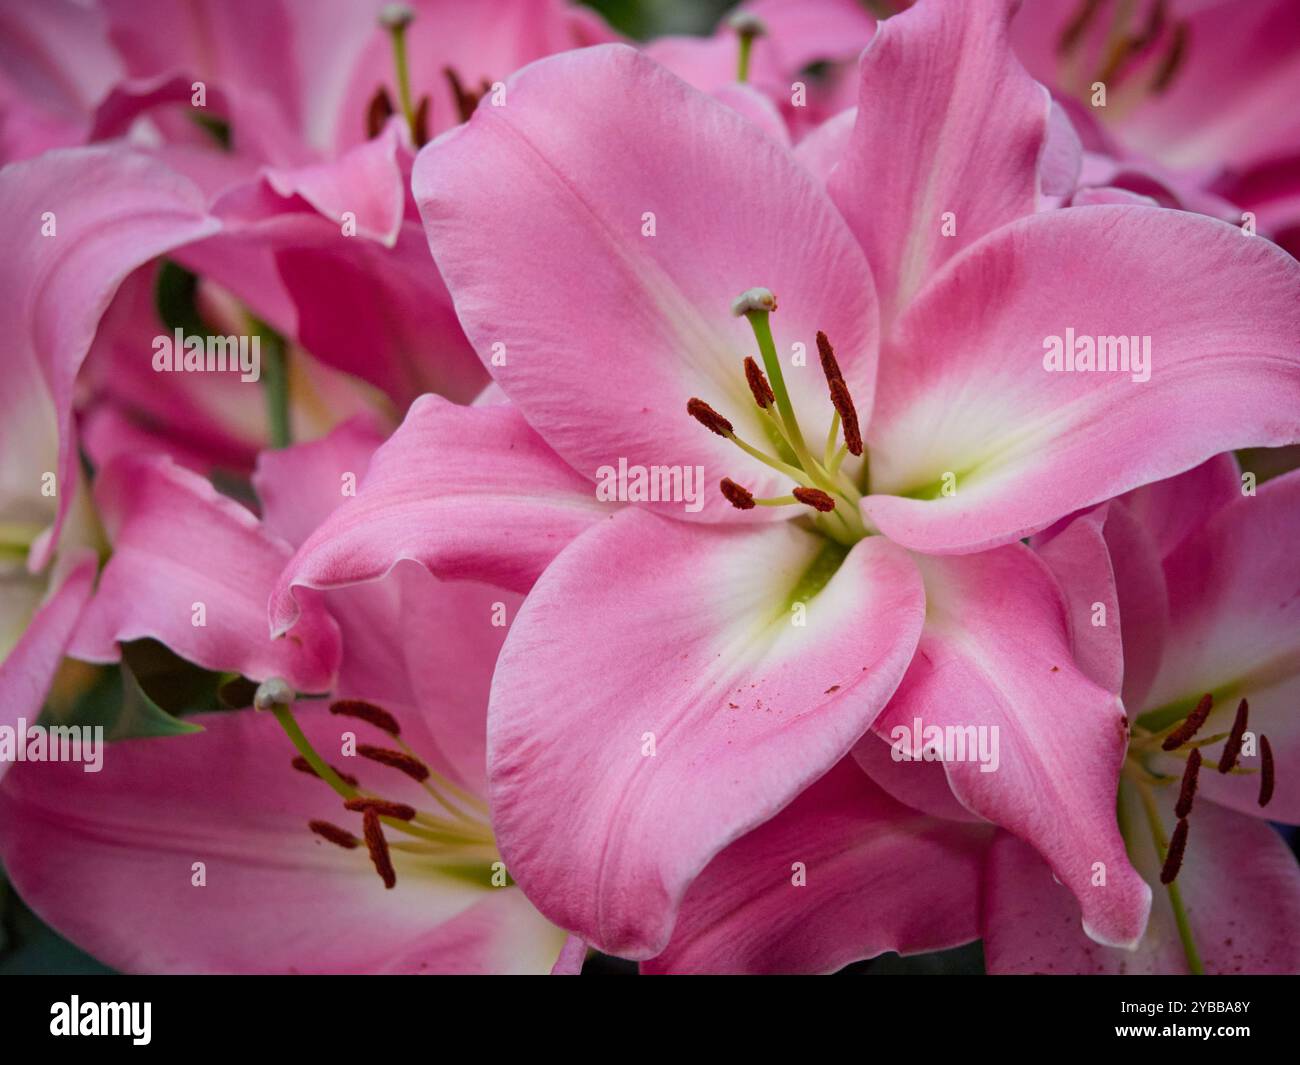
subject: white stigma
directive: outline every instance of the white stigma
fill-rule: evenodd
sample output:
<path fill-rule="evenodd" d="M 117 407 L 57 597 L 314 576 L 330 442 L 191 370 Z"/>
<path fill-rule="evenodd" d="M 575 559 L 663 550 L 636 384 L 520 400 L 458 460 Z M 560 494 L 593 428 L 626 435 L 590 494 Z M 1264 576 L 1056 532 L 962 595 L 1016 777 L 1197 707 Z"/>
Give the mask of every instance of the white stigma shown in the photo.
<path fill-rule="evenodd" d="M 757 16 L 752 13 L 741 11 L 729 16 L 728 24 L 739 36 L 753 38 L 765 36 L 767 31 L 765 23 Z"/>
<path fill-rule="evenodd" d="M 777 308 L 776 298 L 770 289 L 762 287 L 755 287 L 744 292 L 734 300 L 731 306 L 731 311 L 734 316 L 741 317 L 755 311 L 774 312 Z"/>
<path fill-rule="evenodd" d="M 272 710 L 277 706 L 288 706 L 293 703 L 295 694 L 293 689 L 283 678 L 273 677 L 262 682 L 256 690 L 253 700 L 253 707 L 260 711 Z"/>
<path fill-rule="evenodd" d="M 390 31 L 403 29 L 414 20 L 415 14 L 411 7 L 402 3 L 389 3 L 379 10 L 378 19 L 379 25 Z"/>

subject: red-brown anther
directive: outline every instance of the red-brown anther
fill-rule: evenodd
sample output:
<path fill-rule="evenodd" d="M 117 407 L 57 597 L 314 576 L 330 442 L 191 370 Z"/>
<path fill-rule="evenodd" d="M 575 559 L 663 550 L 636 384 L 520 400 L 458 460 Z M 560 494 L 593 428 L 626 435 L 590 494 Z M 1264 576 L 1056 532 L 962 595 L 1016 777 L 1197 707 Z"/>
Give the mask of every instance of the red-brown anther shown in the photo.
<path fill-rule="evenodd" d="M 410 821 L 415 817 L 416 811 L 411 805 L 376 799 L 359 797 L 345 800 L 344 805 L 348 811 L 365 813 L 372 810 L 381 816 L 385 816 L 404 821 Z"/>
<path fill-rule="evenodd" d="M 404 752 L 361 743 L 357 748 L 357 753 L 362 757 L 399 770 L 418 782 L 423 782 L 430 774 L 429 769 L 416 758 Z"/>
<path fill-rule="evenodd" d="M 1155 77 L 1151 83 L 1151 92 L 1158 95 L 1164 92 L 1172 82 L 1176 74 L 1181 67 L 1186 56 L 1188 37 L 1188 26 L 1186 22 L 1180 22 L 1173 28 L 1172 43 L 1163 60 Z"/>
<path fill-rule="evenodd" d="M 318 774 L 305 757 L 299 755 L 294 758 L 292 764 L 294 769 L 320 779 Z M 356 778 L 331 766 L 337 776 L 350 786 L 355 787 L 359 785 Z"/>
<path fill-rule="evenodd" d="M 1202 757 L 1198 749 L 1193 749 L 1190 753 L 1182 780 L 1180 794 L 1175 809 L 1176 816 L 1181 819 L 1187 817 L 1190 813 L 1197 785 L 1199 771 L 1202 761 Z"/>
<path fill-rule="evenodd" d="M 702 400 L 697 398 L 691 398 L 687 405 L 687 412 L 694 418 L 711 431 L 720 436 L 727 437 L 734 433 L 734 427 L 730 422 Z"/>
<path fill-rule="evenodd" d="M 1188 834 L 1188 822 L 1185 817 L 1178 821 L 1170 841 L 1165 861 L 1160 876 L 1161 883 L 1167 885 L 1174 881 L 1182 865 Z"/>
<path fill-rule="evenodd" d="M 832 384 L 836 380 L 843 381 L 843 377 L 833 350 L 825 333 L 819 330 L 815 336 L 822 368 L 828 384 Z"/>
<path fill-rule="evenodd" d="M 1267 737 L 1261 734 L 1259 738 L 1261 763 L 1261 778 L 1258 805 L 1264 808 L 1273 798 L 1275 775 L 1273 755 Z"/>
<path fill-rule="evenodd" d="M 366 129 L 367 139 L 372 139 L 380 133 L 388 119 L 395 113 L 392 101 L 385 88 L 380 87 L 371 98 L 366 112 Z"/>
<path fill-rule="evenodd" d="M 747 381 L 756 404 L 761 408 L 766 409 L 774 403 L 774 394 L 766 377 L 752 357 L 746 357 L 744 361 L 744 369 Z"/>
<path fill-rule="evenodd" d="M 329 822 L 317 820 L 309 821 L 309 827 L 312 832 L 345 849 L 355 849 L 359 844 L 359 840 L 349 832 Z"/>
<path fill-rule="evenodd" d="M 483 82 L 483 91 L 476 93 L 464 87 L 457 72 L 454 68 L 448 66 L 443 69 L 444 76 L 451 88 L 455 100 L 460 121 L 465 123 L 469 120 L 483 95 L 490 87 L 487 82 Z"/>
<path fill-rule="evenodd" d="M 1180 726 L 1168 735 L 1162 743 L 1162 749 L 1166 751 L 1172 751 L 1193 738 L 1210 714 L 1213 703 L 1211 694 L 1206 693 Z"/>
<path fill-rule="evenodd" d="M 387 711 L 373 704 L 359 700 L 340 700 L 331 704 L 329 709 L 332 714 L 364 720 L 395 737 L 400 735 L 400 728 L 395 717 Z"/>
<path fill-rule="evenodd" d="M 386 841 L 383 834 L 378 812 L 372 807 L 363 812 L 363 832 L 370 858 L 387 889 L 392 889 L 397 881 Z"/>
<path fill-rule="evenodd" d="M 1242 745 L 1247 725 L 1248 709 L 1247 700 L 1243 698 L 1239 704 L 1234 722 L 1219 759 L 1218 770 L 1221 774 L 1226 774 L 1236 765 Z"/>
<path fill-rule="evenodd" d="M 755 503 L 753 495 L 745 488 L 728 478 L 723 478 L 720 483 L 720 489 L 725 498 L 736 508 L 742 510 L 754 509 Z"/>
<path fill-rule="evenodd" d="M 794 488 L 792 493 L 797 500 L 821 512 L 829 512 L 835 509 L 835 500 L 829 494 L 819 489 L 799 486 Z"/>
<path fill-rule="evenodd" d="M 1087 27 L 1093 20 L 1103 0 L 1085 0 L 1075 17 L 1064 27 L 1058 40 L 1056 48 L 1058 55 L 1067 54 L 1075 48 L 1081 39 Z"/>
<path fill-rule="evenodd" d="M 428 126 L 431 101 L 427 94 L 419 102 L 415 110 L 413 138 L 417 149 L 427 143 L 429 139 Z"/>
<path fill-rule="evenodd" d="M 841 378 L 830 382 L 830 394 L 833 405 L 840 415 L 845 444 L 849 452 L 857 457 L 863 454 L 863 444 L 857 414 L 846 384 Z"/>

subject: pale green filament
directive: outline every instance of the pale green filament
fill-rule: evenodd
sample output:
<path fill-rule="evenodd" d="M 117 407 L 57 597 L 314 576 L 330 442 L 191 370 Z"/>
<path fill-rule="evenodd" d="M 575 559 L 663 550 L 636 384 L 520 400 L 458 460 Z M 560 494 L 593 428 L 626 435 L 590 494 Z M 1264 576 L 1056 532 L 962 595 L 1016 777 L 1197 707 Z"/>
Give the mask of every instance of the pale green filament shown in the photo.
<path fill-rule="evenodd" d="M 1177 882 L 1172 882 L 1165 886 L 1174 915 L 1180 939 L 1191 973 L 1195 975 L 1206 975 Z M 1160 862 L 1164 864 L 1168 854 L 1168 843 L 1150 785 L 1138 782 L 1137 786 Z"/>

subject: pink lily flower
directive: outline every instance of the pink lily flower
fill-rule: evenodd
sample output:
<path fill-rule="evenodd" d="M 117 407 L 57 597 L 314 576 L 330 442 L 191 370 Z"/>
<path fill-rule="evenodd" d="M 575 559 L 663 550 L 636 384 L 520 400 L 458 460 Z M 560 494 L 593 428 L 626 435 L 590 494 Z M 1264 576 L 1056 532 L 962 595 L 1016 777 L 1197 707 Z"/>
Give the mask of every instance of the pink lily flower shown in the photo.
<path fill-rule="evenodd" d="M 990 972 L 1223 973 L 1300 971 L 1300 869 L 1285 842 L 1263 820 L 1300 823 L 1294 707 L 1299 693 L 1300 567 L 1290 545 L 1300 518 L 1300 474 L 1288 473 L 1247 494 L 1233 457 L 1223 455 L 1184 475 L 1133 492 L 1077 519 L 1056 538 L 1077 533 L 1098 538 L 1114 560 L 1123 616 L 1125 699 L 1134 722 L 1120 787 L 1120 815 L 1132 860 L 1156 893 L 1150 925 L 1134 953 L 1113 951 L 1076 933 L 1077 906 L 1040 861 L 1019 842 L 999 832 L 986 871 L 983 929 Z"/>
<path fill-rule="evenodd" d="M 363 476 L 377 437 L 351 424 L 317 442 L 263 455 L 254 479 L 264 508 L 262 520 L 167 459 L 126 457 L 107 468 L 96 491 L 115 549 L 79 628 L 71 653 L 94 661 L 114 658 L 117 642 L 152 636 L 201 666 L 274 680 L 258 692 L 332 691 L 334 713 L 307 705 L 191 716 L 203 732 L 164 740 L 127 740 L 109 746 L 100 772 L 86 775 L 76 762 L 17 765 L 0 788 L 0 860 L 23 899 L 51 925 L 106 964 L 130 972 L 576 972 L 586 950 L 542 918 L 504 874 L 486 816 L 484 726 L 491 670 L 506 629 L 492 618 L 514 618 L 519 598 L 481 585 L 435 582 L 417 566 L 402 566 L 385 582 L 323 595 L 308 608 L 298 633 L 273 643 L 264 629 L 265 594 L 296 542 L 341 499 L 342 478 Z M 83 885 L 96 884 L 97 904 L 86 908 Z M 205 626 L 193 626 L 195 602 L 205 605 Z"/>
<path fill-rule="evenodd" d="M 5 387 L 0 408 L 0 527 L 7 592 L 0 613 L 0 724 L 36 716 L 94 580 L 100 538 L 85 501 L 73 415 L 73 383 L 99 319 L 119 283 L 142 262 L 215 231 L 196 189 L 180 178 L 148 166 L 144 160 L 104 149 L 52 153 L 7 167 L 0 175 L 0 221 L 8 233 L 21 235 L 3 262 L 3 325 L 6 338 Z"/>
<path fill-rule="evenodd" d="M 302 545 L 271 599 L 275 631 L 289 631 L 299 611 L 294 591 L 378 578 L 399 559 L 417 559 L 440 576 L 476 577 L 530 592 L 497 666 L 489 715 L 490 784 L 497 835 L 511 872 L 548 917 L 608 952 L 644 959 L 664 951 L 688 886 L 721 849 L 772 817 L 848 754 L 890 701 L 942 722 L 998 724 L 1012 748 L 1001 773 L 964 775 L 970 809 L 1032 843 L 1080 900 L 1086 929 L 1099 941 L 1132 946 L 1144 931 L 1151 891 L 1129 863 L 1112 812 L 1125 746 L 1120 699 L 1080 666 L 1065 595 L 1044 561 L 1017 541 L 1080 509 L 1249 442 L 1279 444 L 1299 437 L 1300 368 L 1294 350 L 1300 267 L 1273 245 L 1202 217 L 1128 206 L 1037 212 L 1051 101 L 1022 71 L 1005 41 L 1008 5 L 921 3 L 879 28 L 861 63 L 861 103 L 847 154 L 830 175 L 830 198 L 792 156 L 751 124 L 633 50 L 610 45 L 540 61 L 511 79 L 509 108 L 484 109 L 421 153 L 413 180 L 429 241 L 467 333 L 510 402 L 490 417 L 514 423 L 508 448 L 478 410 L 460 428 L 436 410 L 411 415 L 386 446 L 386 467 Z M 1113 373 L 1048 372 L 1043 341 L 1068 329 L 1085 335 L 1149 334 L 1157 362 L 1148 382 Z M 592 515 L 592 481 L 632 468 L 706 472 L 727 494 L 669 501 L 621 491 L 634 506 Z M 1096 860 L 1112 870 L 1104 898 L 1088 883 Z M 432 520 L 473 507 L 473 531 Z M 455 440 L 471 458 L 450 461 L 434 440 Z M 837 421 L 859 424 L 866 456 L 851 430 L 838 448 Z M 808 366 L 822 332 L 835 353 Z"/>
<path fill-rule="evenodd" d="M 1023 5 L 1013 24 L 1013 44 L 1033 75 L 1065 99 L 1097 159 L 1089 186 L 1114 185 L 1241 224 L 1243 210 L 1253 213 L 1255 228 L 1295 252 L 1300 221 L 1300 160 L 1295 149 L 1300 130 L 1293 103 L 1300 84 L 1300 35 L 1292 3 L 1278 0 L 1241 4 L 1223 0 L 1148 0 L 1134 5 L 1111 0 L 1043 0 Z M 1097 85 L 1105 85 L 1104 104 L 1099 102 Z"/>

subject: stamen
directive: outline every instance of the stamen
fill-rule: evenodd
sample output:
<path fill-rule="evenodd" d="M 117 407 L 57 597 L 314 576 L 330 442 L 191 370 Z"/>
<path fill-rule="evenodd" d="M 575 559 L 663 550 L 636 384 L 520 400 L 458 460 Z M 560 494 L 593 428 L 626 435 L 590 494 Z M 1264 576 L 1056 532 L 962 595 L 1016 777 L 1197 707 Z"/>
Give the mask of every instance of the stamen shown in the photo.
<path fill-rule="evenodd" d="M 320 779 L 319 775 L 303 755 L 294 756 L 292 763 L 294 769 Z M 354 788 L 358 786 L 358 780 L 354 777 L 339 770 L 335 767 L 331 766 L 338 777 L 350 786 Z"/>
<path fill-rule="evenodd" d="M 352 812 L 360 812 L 364 813 L 374 811 L 377 815 L 389 817 L 403 821 L 412 821 L 417 814 L 415 808 L 407 804 L 372 798 L 359 797 L 346 800 L 344 804 L 345 808 Z"/>
<path fill-rule="evenodd" d="M 1202 757 L 1199 750 L 1193 749 L 1188 758 L 1186 768 L 1182 779 L 1180 793 L 1175 809 L 1176 816 L 1181 819 L 1187 818 L 1190 813 L 1197 786 L 1199 770 L 1202 762 Z"/>
<path fill-rule="evenodd" d="M 359 840 L 349 832 L 329 822 L 317 820 L 309 821 L 309 827 L 312 832 L 345 849 L 355 849 L 359 844 Z"/>
<path fill-rule="evenodd" d="M 745 291 L 732 302 L 731 309 L 733 316 L 742 317 L 755 312 L 774 312 L 777 308 L 776 298 L 770 289 L 763 287 L 755 287 Z"/>
<path fill-rule="evenodd" d="M 378 814 L 374 808 L 364 810 L 363 819 L 364 837 L 371 860 L 387 889 L 392 889 L 396 882 L 396 875 L 382 830 Z"/>
<path fill-rule="evenodd" d="M 1260 807 L 1267 806 L 1273 796 L 1275 776 L 1274 762 L 1270 744 L 1266 736 L 1261 734 L 1259 738 L 1261 762 L 1261 779 L 1258 803 Z"/>
<path fill-rule="evenodd" d="M 1101 0 L 1084 0 L 1079 11 L 1062 32 L 1057 44 L 1057 54 L 1067 54 L 1076 47 L 1088 25 L 1093 19 L 1101 5 Z"/>
<path fill-rule="evenodd" d="M 823 371 L 829 386 L 836 380 L 844 381 L 837 359 L 825 333 L 819 330 L 816 335 L 816 341 Z"/>
<path fill-rule="evenodd" d="M 332 703 L 329 708 L 332 714 L 364 720 L 395 737 L 400 736 L 400 727 L 395 717 L 386 710 L 362 700 L 339 700 Z"/>
<path fill-rule="evenodd" d="M 694 418 L 711 431 L 720 436 L 727 437 L 734 433 L 734 426 L 729 421 L 701 399 L 691 398 L 687 405 L 687 412 Z"/>
<path fill-rule="evenodd" d="M 729 25 L 737 33 L 740 43 L 737 68 L 737 81 L 743 83 L 748 80 L 750 60 L 753 41 L 766 34 L 766 27 L 761 19 L 749 12 L 738 12 L 729 18 Z"/>
<path fill-rule="evenodd" d="M 1161 884 L 1170 885 L 1175 879 L 1180 871 L 1184 856 L 1188 833 L 1188 822 L 1185 817 L 1178 821 L 1169 844 L 1166 858 L 1160 876 Z"/>
<path fill-rule="evenodd" d="M 740 510 L 754 509 L 755 503 L 753 495 L 745 488 L 728 478 L 723 478 L 720 483 L 720 489 L 725 498 L 736 508 Z"/>
<path fill-rule="evenodd" d="M 277 677 L 272 677 L 260 683 L 255 692 L 253 699 L 254 708 L 261 711 L 273 710 L 279 707 L 288 707 L 295 701 L 295 691 L 284 679 Z"/>
<path fill-rule="evenodd" d="M 748 385 L 756 403 L 761 409 L 768 409 L 774 401 L 775 396 L 767 379 L 752 357 L 746 357 L 744 361 L 744 369 Z"/>
<path fill-rule="evenodd" d="M 793 489 L 792 494 L 800 502 L 812 507 L 821 512 L 829 512 L 835 509 L 835 499 L 821 489 L 799 486 Z"/>
<path fill-rule="evenodd" d="M 421 98 L 415 113 L 414 141 L 417 148 L 421 147 L 430 140 L 428 132 L 430 107 L 431 99 L 427 94 Z"/>
<path fill-rule="evenodd" d="M 407 54 L 406 31 L 415 16 L 413 10 L 405 4 L 391 2 L 381 9 L 378 16 L 379 23 L 390 34 L 393 50 L 395 74 L 399 99 L 414 145 L 417 149 L 422 146 L 416 114 L 412 101 Z"/>
<path fill-rule="evenodd" d="M 481 99 L 481 95 L 465 89 L 456 70 L 450 66 L 444 66 L 443 73 L 453 93 L 461 123 L 469 120 Z"/>
<path fill-rule="evenodd" d="M 1247 725 L 1248 709 L 1247 700 L 1243 698 L 1239 703 L 1233 725 L 1218 761 L 1218 772 L 1225 775 L 1236 765 L 1242 745 Z"/>
<path fill-rule="evenodd" d="M 1162 743 L 1162 750 L 1167 751 L 1173 751 L 1192 738 L 1204 723 L 1211 711 L 1213 704 L 1212 695 L 1207 693 L 1179 727 L 1169 734 Z"/>
<path fill-rule="evenodd" d="M 1161 94 L 1169 87 L 1181 66 L 1186 55 L 1189 32 L 1187 22 L 1179 22 L 1174 28 L 1170 47 L 1163 60 L 1151 85 L 1151 93 Z"/>
<path fill-rule="evenodd" d="M 387 121 L 395 112 L 392 101 L 385 87 L 379 87 L 371 99 L 366 112 L 366 129 L 367 139 L 372 139 L 379 135 Z"/>
<path fill-rule="evenodd" d="M 864 449 L 857 414 L 846 384 L 843 379 L 831 382 L 830 389 L 831 400 L 841 419 L 845 445 L 848 451 L 856 456 L 861 456 Z"/>
<path fill-rule="evenodd" d="M 398 770 L 418 782 L 424 782 L 430 775 L 429 769 L 415 757 L 400 751 L 364 744 L 357 746 L 357 753 L 363 757 Z"/>

